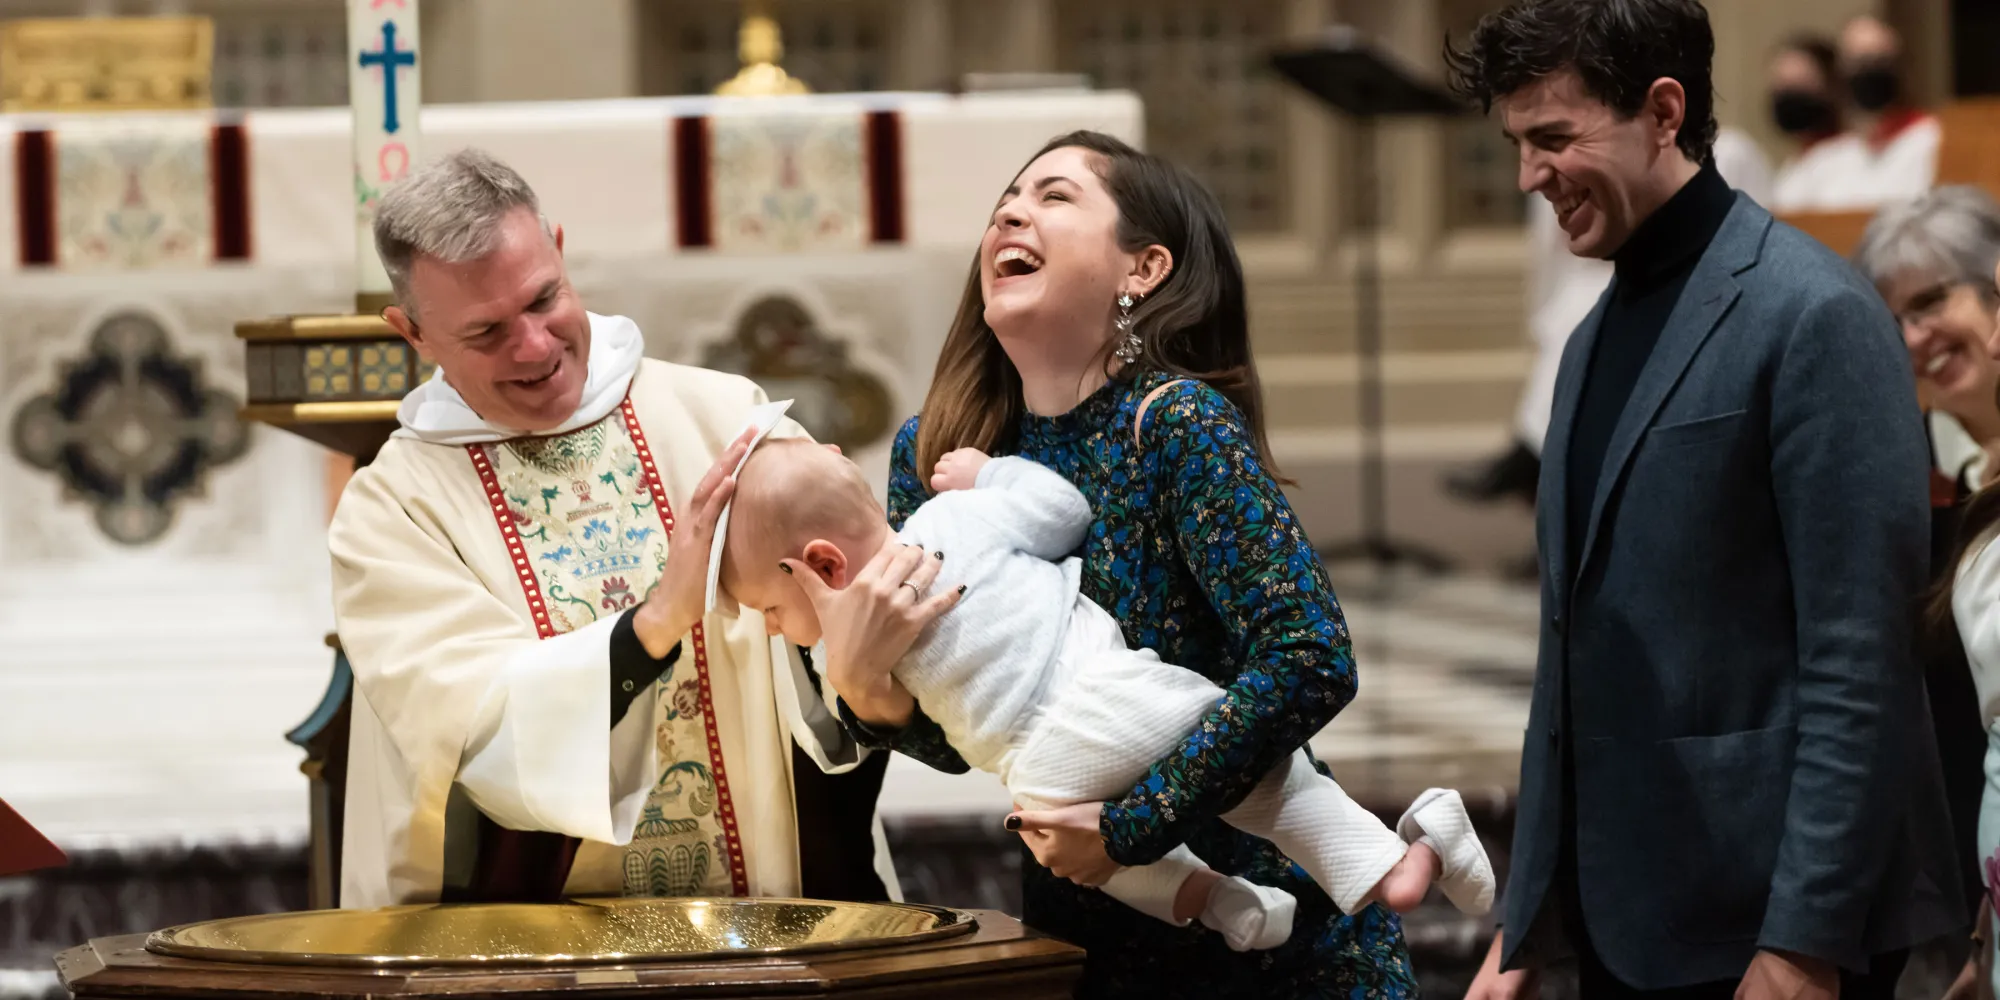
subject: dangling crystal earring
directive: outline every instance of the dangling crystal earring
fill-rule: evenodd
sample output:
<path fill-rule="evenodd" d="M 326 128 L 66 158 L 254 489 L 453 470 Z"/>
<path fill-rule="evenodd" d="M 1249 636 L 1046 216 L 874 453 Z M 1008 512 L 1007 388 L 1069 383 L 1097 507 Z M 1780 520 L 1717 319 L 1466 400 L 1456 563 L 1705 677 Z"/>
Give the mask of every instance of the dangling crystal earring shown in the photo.
<path fill-rule="evenodd" d="M 1141 354 L 1142 344 L 1141 338 L 1132 330 L 1133 323 L 1131 311 L 1136 299 L 1128 293 L 1119 295 L 1117 303 L 1120 308 L 1120 316 L 1115 322 L 1115 328 L 1124 335 L 1123 341 L 1114 353 L 1123 363 L 1130 364 L 1136 362 Z"/>

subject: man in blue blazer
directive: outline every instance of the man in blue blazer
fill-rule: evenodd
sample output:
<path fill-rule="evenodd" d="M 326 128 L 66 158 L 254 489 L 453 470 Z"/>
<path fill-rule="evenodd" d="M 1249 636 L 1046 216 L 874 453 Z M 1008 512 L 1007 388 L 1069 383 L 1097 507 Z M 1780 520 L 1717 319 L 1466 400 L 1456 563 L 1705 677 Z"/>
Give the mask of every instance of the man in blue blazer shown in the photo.
<path fill-rule="evenodd" d="M 1536 968 L 1575 955 L 1586 1000 L 1610 996 L 1891 997 L 1910 946 L 1953 929 L 1959 909 L 1944 802 L 1911 630 L 1927 567 L 1927 449 L 1907 357 L 1895 322 L 1874 291 L 1836 255 L 1729 189 L 1715 171 L 1711 26 L 1697 0 L 1521 0 L 1483 20 L 1462 47 L 1446 46 L 1456 89 L 1494 109 L 1520 152 L 1520 185 L 1554 204 L 1572 253 L 1614 261 L 1616 277 L 1563 355 L 1538 493 L 1543 620 L 1502 933 L 1471 995 L 1488 999 L 1533 995 Z"/>

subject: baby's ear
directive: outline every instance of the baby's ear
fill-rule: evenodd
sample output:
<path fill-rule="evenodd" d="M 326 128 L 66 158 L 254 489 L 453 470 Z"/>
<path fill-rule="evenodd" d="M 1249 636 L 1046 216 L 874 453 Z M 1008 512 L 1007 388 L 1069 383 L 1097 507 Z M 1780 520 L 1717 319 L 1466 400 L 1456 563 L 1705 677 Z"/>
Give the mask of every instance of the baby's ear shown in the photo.
<path fill-rule="evenodd" d="M 825 539 L 814 539 L 805 545 L 802 552 L 802 560 L 817 573 L 830 589 L 844 589 L 850 581 L 848 576 L 850 568 L 844 552 L 834 543 Z"/>

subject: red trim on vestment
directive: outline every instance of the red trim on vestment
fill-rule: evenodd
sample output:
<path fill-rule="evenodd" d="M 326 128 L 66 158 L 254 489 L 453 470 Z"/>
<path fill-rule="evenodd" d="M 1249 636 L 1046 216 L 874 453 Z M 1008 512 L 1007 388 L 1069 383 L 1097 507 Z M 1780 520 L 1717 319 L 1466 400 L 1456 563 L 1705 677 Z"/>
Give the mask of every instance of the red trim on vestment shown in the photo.
<path fill-rule="evenodd" d="M 504 494 L 500 487 L 485 444 L 467 445 L 467 450 L 478 473 L 522 587 L 540 638 L 547 639 L 557 634 L 550 619 L 534 570 L 526 554 Z"/>
<path fill-rule="evenodd" d="M 748 896 L 747 876 L 740 835 L 724 767 L 724 756 L 720 743 L 711 690 L 703 624 L 697 623 L 691 632 L 698 685 L 699 703 L 704 722 L 718 798 L 717 813 L 726 839 L 733 895 Z M 621 406 L 623 416 L 640 461 L 641 468 L 667 534 L 671 539 L 675 518 L 628 392 Z"/>

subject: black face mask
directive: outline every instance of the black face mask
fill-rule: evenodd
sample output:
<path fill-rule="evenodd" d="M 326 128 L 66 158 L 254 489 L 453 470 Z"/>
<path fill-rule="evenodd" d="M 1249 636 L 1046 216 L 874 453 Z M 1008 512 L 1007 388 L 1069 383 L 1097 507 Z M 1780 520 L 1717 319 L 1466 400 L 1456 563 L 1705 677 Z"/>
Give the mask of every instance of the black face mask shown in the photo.
<path fill-rule="evenodd" d="M 1772 112 L 1777 128 L 1791 136 L 1805 136 L 1834 131 L 1834 109 L 1829 101 L 1817 93 L 1800 90 L 1781 90 L 1772 95 Z"/>
<path fill-rule="evenodd" d="M 1874 112 L 1881 111 L 1896 103 L 1900 95 L 1900 80 L 1894 67 L 1885 63 L 1862 66 L 1847 77 L 1847 85 L 1855 105 L 1865 111 Z"/>

